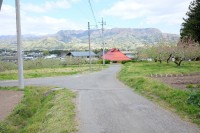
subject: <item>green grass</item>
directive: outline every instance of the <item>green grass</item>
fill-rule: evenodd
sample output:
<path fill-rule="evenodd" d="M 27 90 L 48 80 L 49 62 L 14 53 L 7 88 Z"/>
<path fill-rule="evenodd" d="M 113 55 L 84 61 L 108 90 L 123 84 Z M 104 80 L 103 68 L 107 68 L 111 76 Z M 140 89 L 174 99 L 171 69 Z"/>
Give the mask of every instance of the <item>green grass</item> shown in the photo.
<path fill-rule="evenodd" d="M 153 74 L 183 74 L 187 73 L 200 72 L 200 62 L 184 62 L 183 66 L 178 67 L 174 64 L 173 63 L 167 64 L 162 64 L 151 62 L 137 62 L 135 63 L 128 63 L 124 65 L 118 76 L 120 80 L 124 82 L 127 85 L 131 87 L 137 92 L 147 97 L 148 98 L 158 102 L 164 106 L 170 109 L 174 110 L 184 118 L 188 119 L 188 118 L 199 125 L 200 125 L 200 108 L 197 106 L 190 104 L 186 103 L 189 97 L 193 92 L 176 89 L 170 86 L 152 78 L 148 77 L 148 75 Z"/>
<path fill-rule="evenodd" d="M 200 62 L 184 62 L 183 61 L 182 66 L 178 67 L 173 63 L 171 62 L 170 64 L 164 63 L 163 64 L 152 62 L 137 62 L 133 64 L 129 67 L 126 67 L 127 70 L 125 71 L 132 73 L 134 73 L 134 75 L 140 75 L 138 76 L 144 75 L 142 76 L 153 74 L 183 74 L 196 72 L 200 72 Z M 134 66 L 134 71 L 132 71 L 132 69 Z"/>
<path fill-rule="evenodd" d="M 50 88 L 48 87 L 26 87 L 24 90 L 24 96 L 20 104 L 16 107 L 12 113 L 7 119 L 0 123 L 0 132 L 3 133 L 17 133 L 15 132 L 24 133 L 31 133 L 46 132 L 50 133 L 61 132 L 71 133 L 76 131 L 75 112 L 75 105 L 73 102 L 75 95 L 74 93 L 66 89 L 55 91 L 47 95 L 43 95 L 47 92 L 49 92 Z M 1 90 L 5 90 L 8 88 L 2 87 L 1 87 L 0 86 Z M 17 88 L 10 88 L 15 90 Z"/>
<path fill-rule="evenodd" d="M 24 77 L 27 78 L 32 78 L 45 77 L 62 76 L 75 74 L 88 71 L 89 68 L 88 65 L 84 65 L 80 66 L 71 66 L 59 68 L 48 68 L 36 69 L 28 70 L 24 70 Z M 0 72 L 0 80 L 15 80 L 19 77 L 16 76 L 18 75 L 17 70 L 7 70 L 9 71 Z M 93 65 L 92 70 L 95 71 L 101 70 L 102 66 L 97 65 Z M 108 66 L 103 66 L 106 67 Z"/>

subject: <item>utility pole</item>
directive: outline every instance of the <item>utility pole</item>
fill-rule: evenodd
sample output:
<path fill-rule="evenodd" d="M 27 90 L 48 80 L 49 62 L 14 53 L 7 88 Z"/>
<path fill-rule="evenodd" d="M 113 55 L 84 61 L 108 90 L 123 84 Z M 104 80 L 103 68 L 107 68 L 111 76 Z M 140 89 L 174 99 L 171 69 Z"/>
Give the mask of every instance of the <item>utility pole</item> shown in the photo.
<path fill-rule="evenodd" d="M 4 0 L 0 0 L 0 10 L 1 12 L 1 8 L 3 1 Z"/>
<path fill-rule="evenodd" d="M 104 25 L 106 25 L 106 24 L 103 19 L 102 17 L 101 27 L 102 25 L 102 37 L 103 51 L 103 65 L 105 65 L 105 58 L 104 60 L 105 49 L 104 36 Z"/>
<path fill-rule="evenodd" d="M 20 89 L 24 89 L 24 82 L 23 67 L 23 56 L 22 52 L 21 39 L 21 25 L 20 18 L 21 20 L 20 15 L 20 3 L 19 1 L 21 0 L 15 0 L 16 10 L 16 23 L 17 39 L 17 47 L 18 63 L 18 77 L 19 87 Z"/>
<path fill-rule="evenodd" d="M 89 69 L 91 72 L 91 50 L 90 37 L 90 22 L 88 22 L 88 35 L 89 49 Z"/>

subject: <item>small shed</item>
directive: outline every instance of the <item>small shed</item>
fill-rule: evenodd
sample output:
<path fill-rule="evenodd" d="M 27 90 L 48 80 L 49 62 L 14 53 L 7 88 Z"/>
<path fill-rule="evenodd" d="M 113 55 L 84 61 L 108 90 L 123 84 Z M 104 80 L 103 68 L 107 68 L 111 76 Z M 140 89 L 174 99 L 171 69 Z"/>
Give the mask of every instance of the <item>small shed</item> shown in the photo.
<path fill-rule="evenodd" d="M 121 61 L 132 60 L 124 54 L 118 49 L 116 48 L 114 48 L 110 50 L 103 56 L 103 59 L 113 61 Z"/>

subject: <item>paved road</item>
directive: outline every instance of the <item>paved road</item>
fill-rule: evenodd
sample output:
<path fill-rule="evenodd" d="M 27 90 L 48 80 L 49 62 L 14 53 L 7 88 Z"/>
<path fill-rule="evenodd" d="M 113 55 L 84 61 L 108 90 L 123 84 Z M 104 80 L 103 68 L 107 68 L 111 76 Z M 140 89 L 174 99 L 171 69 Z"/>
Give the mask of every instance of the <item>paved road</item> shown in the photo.
<path fill-rule="evenodd" d="M 77 103 L 78 107 L 78 116 L 77 116 L 80 121 L 80 129 L 79 133 L 200 133 L 200 129 L 196 125 L 183 121 L 176 115 L 162 108 L 141 96 L 131 91 L 131 89 L 124 85 L 116 79 L 116 74 L 120 69 L 120 65 L 114 65 L 109 68 L 102 71 L 88 74 L 78 75 L 47 78 L 29 79 L 24 81 L 26 85 L 49 85 L 62 87 L 66 87 L 77 91 L 78 93 Z M 11 85 L 17 85 L 16 81 L 7 81 L 3 82 L 0 82 L 0 86 Z"/>

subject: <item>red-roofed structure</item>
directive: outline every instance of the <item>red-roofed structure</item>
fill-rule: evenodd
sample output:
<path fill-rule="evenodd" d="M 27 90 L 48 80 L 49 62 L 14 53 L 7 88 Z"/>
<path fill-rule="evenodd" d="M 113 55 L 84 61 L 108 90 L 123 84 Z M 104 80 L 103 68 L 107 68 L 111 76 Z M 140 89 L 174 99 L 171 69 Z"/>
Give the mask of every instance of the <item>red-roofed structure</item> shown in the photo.
<path fill-rule="evenodd" d="M 106 60 L 115 61 L 119 61 L 132 60 L 129 58 L 120 51 L 119 49 L 114 48 L 110 50 L 105 54 L 104 55 L 102 58 Z"/>

